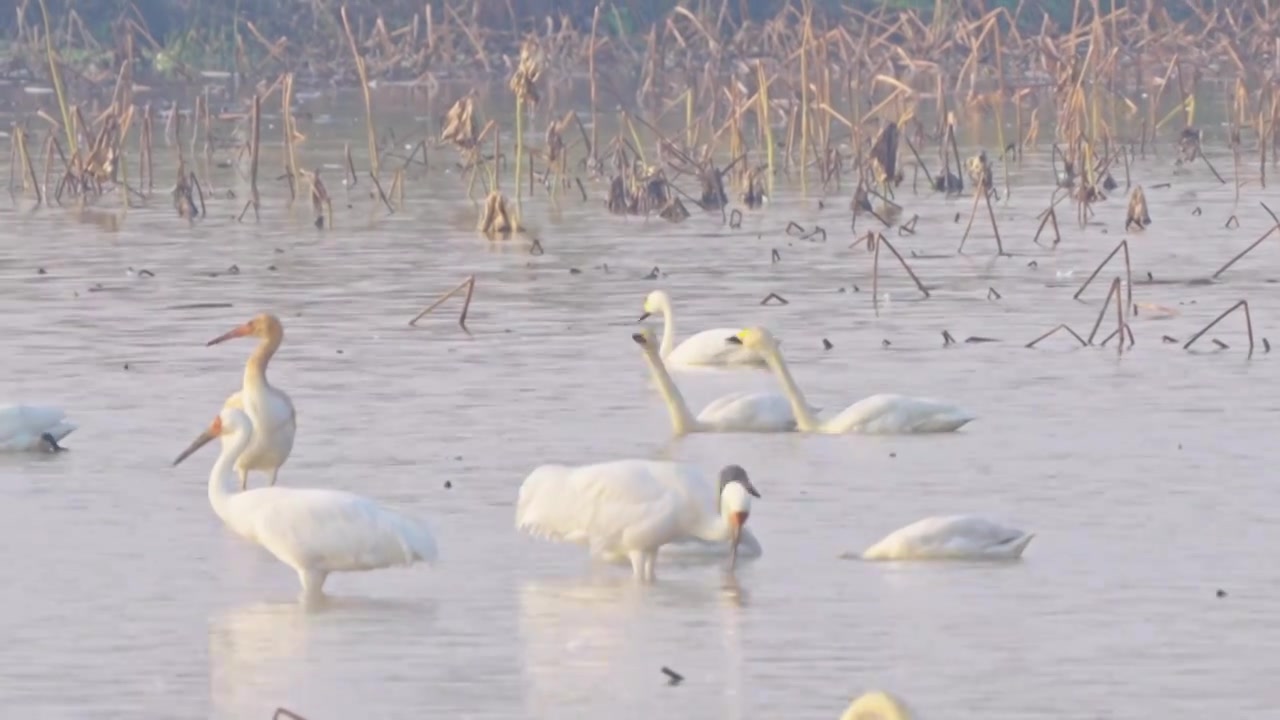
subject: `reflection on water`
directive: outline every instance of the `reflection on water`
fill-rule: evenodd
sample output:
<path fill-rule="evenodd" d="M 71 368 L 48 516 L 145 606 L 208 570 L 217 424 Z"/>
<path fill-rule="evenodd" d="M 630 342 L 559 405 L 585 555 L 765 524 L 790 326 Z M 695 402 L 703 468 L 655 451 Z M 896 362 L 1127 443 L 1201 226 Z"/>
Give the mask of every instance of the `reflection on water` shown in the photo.
<path fill-rule="evenodd" d="M 420 684 L 402 676 L 351 672 L 354 665 L 391 663 L 413 656 L 413 644 L 431 642 L 436 615 L 436 602 L 428 600 L 392 600 L 357 598 L 333 598 L 320 607 L 305 607 L 296 603 L 254 603 L 216 616 L 209 625 L 208 642 L 211 713 L 214 717 L 237 718 L 263 716 L 264 698 L 312 717 L 378 717 L 420 704 L 420 698 L 426 691 Z M 342 687 L 342 694 L 317 704 L 315 687 Z M 367 647 L 351 647 L 350 638 L 377 638 Z"/>
<path fill-rule="evenodd" d="M 1229 319 L 1213 331 L 1231 350 L 1188 354 L 1161 335 L 1185 339 L 1240 298 L 1248 298 L 1256 333 L 1274 338 L 1280 303 L 1266 243 L 1215 284 L 1193 284 L 1271 227 L 1254 184 L 1240 198 L 1197 167 L 1170 177 L 1168 157 L 1139 158 L 1130 171 L 1145 184 L 1156 226 L 1129 237 L 1136 283 L 1134 301 L 1178 310 L 1173 319 L 1133 321 L 1137 344 L 1123 359 L 1052 337 L 1033 352 L 1021 346 L 1062 321 L 1087 332 L 1114 271 L 1106 270 L 1078 303 L 1070 295 L 1120 238 L 1125 205 L 1116 192 L 1084 230 L 1060 214 L 1065 240 L 1052 251 L 1030 243 L 1053 187 L 1047 152 L 1011 169 L 1012 199 L 995 205 L 1009 258 L 998 258 L 980 219 L 962 257 L 954 254 L 972 199 L 897 194 L 918 219 L 916 236 L 891 236 L 933 295 L 916 303 L 911 279 L 884 262 L 878 290 L 892 299 L 873 314 L 869 255 L 850 244 L 844 199 L 818 203 L 786 188 L 732 231 L 713 213 L 679 224 L 606 216 L 597 201 L 526 201 L 521 222 L 538 230 L 546 254 L 529 255 L 527 242 L 481 242 L 461 181 L 434 155 L 430 178 L 410 168 L 404 211 L 389 215 L 365 191 L 333 184 L 337 228 L 318 233 L 303 202 L 288 210 L 284 184 L 264 181 L 262 222 L 235 223 L 246 188 L 225 170 L 215 174 L 208 218 L 188 225 L 159 196 L 115 225 L 60 210 L 16 210 L 0 196 L 0 314 L 4 321 L 3 400 L 59 404 L 80 427 L 57 457 L 0 458 L 0 543 L 7 549 L 0 600 L 0 708 L 11 717 L 265 717 L 282 704 L 312 718 L 837 717 L 853 695 L 872 686 L 897 691 L 927 718 L 1017 720 L 1267 717 L 1280 702 L 1280 636 L 1271 589 L 1278 586 L 1273 353 L 1244 360 L 1240 325 Z M 439 566 L 330 577 L 335 606 L 310 614 L 295 606 L 297 576 L 261 550 L 228 534 L 210 510 L 205 489 L 213 448 L 172 469 L 168 464 L 238 385 L 248 347 L 203 347 L 208 339 L 265 308 L 282 316 L 288 334 L 270 374 L 298 406 L 299 434 L 281 484 L 349 489 L 430 521 L 442 548 Z M 763 495 L 750 516 L 766 555 L 738 568 L 735 592 L 718 566 L 661 562 L 655 587 L 635 588 L 625 568 L 592 566 L 582 549 L 529 540 L 511 526 L 518 486 L 533 466 L 627 457 L 744 465 Z M 831 413 L 875 391 L 945 398 L 979 415 L 958 434 L 925 438 L 705 435 L 669 440 L 670 426 L 631 337 L 644 295 L 659 285 L 671 292 L 682 336 L 710 327 L 766 324 L 780 337 L 797 380 L 813 403 Z M 875 565 L 838 559 L 923 516 L 972 511 L 1038 533 L 1020 564 Z M 767 372 L 677 375 L 692 408 L 730 391 L 773 389 Z M 356 122 L 304 128 L 306 166 L 339 162 L 360 114 L 315 107 Z M 446 306 L 411 329 L 406 320 L 470 273 L 479 278 L 465 336 Z M 787 220 L 828 229 L 828 243 L 801 241 L 784 233 Z M 771 291 L 789 299 L 786 306 L 758 304 Z M 668 688 L 663 665 L 687 677 Z M 1197 216 L 1179 194 L 1196 190 Z M 943 349 L 943 329 L 961 342 Z M 1242 227 L 1221 228 L 1233 211 Z"/>
<path fill-rule="evenodd" d="M 559 718 L 571 707 L 575 717 L 607 717 L 621 712 L 625 717 L 742 717 L 741 679 L 743 659 L 736 592 L 686 577 L 645 587 L 617 576 L 584 580 L 530 581 L 520 587 L 520 634 L 523 645 L 522 667 L 525 678 L 525 712 L 530 718 Z M 662 667 L 670 667 L 685 677 L 681 687 L 666 687 Z M 663 609 L 679 608 L 680 618 L 674 621 Z"/>

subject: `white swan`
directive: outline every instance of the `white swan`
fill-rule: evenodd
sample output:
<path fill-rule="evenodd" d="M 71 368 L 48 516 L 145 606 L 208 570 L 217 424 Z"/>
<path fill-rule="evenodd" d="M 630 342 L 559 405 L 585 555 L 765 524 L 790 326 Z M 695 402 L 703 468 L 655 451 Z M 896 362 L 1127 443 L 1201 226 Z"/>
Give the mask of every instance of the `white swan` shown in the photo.
<path fill-rule="evenodd" d="M 587 545 L 593 557 L 612 561 L 624 557 L 630 561 L 635 579 L 651 583 L 658 550 L 671 543 L 728 545 L 731 570 L 736 563 L 740 543 L 747 541 L 750 535 L 742 529 L 750 513 L 750 496 L 760 497 L 742 468 L 733 464 L 722 469 L 715 490 L 698 468 L 675 463 L 643 460 L 624 460 L 581 466 L 544 465 L 534 469 L 520 487 L 515 522 L 517 528 L 535 537 Z"/>
<path fill-rule="evenodd" d="M 930 399 L 890 394 L 876 394 L 858 401 L 831 419 L 820 421 L 811 410 L 790 372 L 775 340 L 768 330 L 761 328 L 748 328 L 725 338 L 726 344 L 744 346 L 762 356 L 778 378 L 791 404 L 800 432 L 836 434 L 847 433 L 882 434 L 948 432 L 956 430 L 974 419 L 973 415 L 958 407 Z"/>
<path fill-rule="evenodd" d="M 225 406 L 202 436 L 221 437 L 222 451 L 209 476 L 208 496 L 215 513 L 233 533 L 262 547 L 297 572 L 305 601 L 321 597 L 323 585 L 329 573 L 362 571 L 436 561 L 437 550 L 434 538 L 424 524 L 382 507 L 367 498 L 341 491 L 309 488 L 264 487 L 242 492 L 235 464 L 252 443 L 253 425 L 249 416 L 240 408 Z M 175 466 L 195 449 L 189 449 L 174 461 Z"/>
<path fill-rule="evenodd" d="M 746 348 L 726 345 L 723 338 L 739 332 L 740 328 L 719 328 L 699 332 L 675 346 L 675 329 L 670 298 L 664 290 L 654 290 L 647 295 L 639 321 L 643 321 L 655 313 L 662 314 L 664 325 L 660 350 L 662 358 L 671 365 L 749 367 L 763 368 L 766 364 L 763 358 Z"/>
<path fill-rule="evenodd" d="M 879 691 L 866 692 L 854 700 L 841 716 L 841 720 L 911 720 L 912 716 L 905 704 L 890 694 Z"/>
<path fill-rule="evenodd" d="M 13 405 L 0 408 L 0 452 L 17 452 L 38 451 L 55 452 L 63 449 L 58 443 L 78 427 L 68 422 L 64 411 L 55 407 L 24 405 Z"/>
<path fill-rule="evenodd" d="M 651 330 L 646 329 L 632 335 L 632 339 L 641 347 L 651 373 L 668 408 L 674 433 L 678 436 L 695 432 L 781 432 L 795 430 L 796 423 L 789 401 L 783 394 L 762 392 L 738 392 L 725 395 L 710 402 L 696 418 L 692 417 L 684 398 L 668 372 L 660 355 L 656 340 Z"/>
<path fill-rule="evenodd" d="M 862 560 L 1009 560 L 1019 558 L 1035 534 L 1003 526 L 980 517 L 969 515 L 927 517 L 897 530 L 862 552 Z"/>

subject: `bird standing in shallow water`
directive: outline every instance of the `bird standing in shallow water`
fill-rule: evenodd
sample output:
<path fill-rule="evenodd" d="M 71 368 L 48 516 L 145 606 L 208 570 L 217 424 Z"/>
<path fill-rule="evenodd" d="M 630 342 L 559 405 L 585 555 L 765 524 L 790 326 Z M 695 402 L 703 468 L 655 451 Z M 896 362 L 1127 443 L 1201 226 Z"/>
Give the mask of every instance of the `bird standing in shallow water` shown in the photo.
<path fill-rule="evenodd" d="M 364 571 L 437 560 L 436 542 L 425 524 L 387 509 L 366 498 L 346 492 L 326 489 L 273 487 L 239 491 L 234 465 L 252 443 L 254 428 L 251 418 L 241 409 L 225 406 L 199 439 L 201 444 L 220 437 L 223 449 L 209 476 L 208 495 L 213 509 L 228 528 L 241 537 L 259 545 L 298 573 L 304 601 L 319 599 L 328 573 Z M 186 454 L 173 461 L 176 466 Z"/>
<path fill-rule="evenodd" d="M 609 559 L 624 557 L 630 560 L 635 579 L 652 583 L 658 550 L 669 544 L 729 543 L 730 571 L 735 567 L 739 543 L 745 541 L 743 528 L 750 513 L 750 497 L 760 497 L 743 468 L 734 464 L 722 468 L 715 494 L 698 468 L 675 463 L 643 460 L 623 460 L 576 467 L 544 465 L 534 469 L 521 485 L 516 514 L 516 527 L 536 537 L 588 545 L 593 557 Z"/>
<path fill-rule="evenodd" d="M 276 316 L 264 313 L 206 343 L 210 346 L 238 337 L 256 337 L 261 341 L 246 363 L 242 389 L 228 397 L 223 406 L 244 410 L 254 423 L 255 431 L 252 443 L 237 463 L 236 470 L 239 476 L 242 490 L 247 487 L 248 474 L 251 469 L 270 472 L 270 485 L 275 486 L 280 467 L 286 462 L 291 452 L 296 432 L 296 411 L 288 395 L 268 382 L 266 375 L 267 366 L 283 341 L 284 333 L 282 325 Z M 211 439 L 201 435 L 180 456 L 177 462 L 192 454 Z"/>

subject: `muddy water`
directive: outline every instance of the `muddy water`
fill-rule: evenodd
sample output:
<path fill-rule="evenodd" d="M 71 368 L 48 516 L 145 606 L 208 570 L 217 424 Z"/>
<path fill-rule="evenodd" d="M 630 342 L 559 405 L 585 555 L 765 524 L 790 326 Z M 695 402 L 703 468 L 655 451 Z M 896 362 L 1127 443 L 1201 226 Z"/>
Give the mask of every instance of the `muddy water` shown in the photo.
<path fill-rule="evenodd" d="M 22 717 L 267 717 L 282 704 L 311 718 L 837 717 L 851 695 L 875 686 L 901 693 L 928 719 L 1247 717 L 1275 708 L 1280 630 L 1271 620 L 1280 524 L 1273 522 L 1275 375 L 1270 354 L 1246 360 L 1240 317 L 1214 331 L 1231 349 L 1190 354 L 1161 336 L 1185 339 L 1238 299 L 1249 298 L 1259 345 L 1280 318 L 1273 247 L 1265 244 L 1214 285 L 1194 284 L 1268 228 L 1256 184 L 1242 193 L 1239 229 L 1223 229 L 1234 199 L 1201 165 L 1174 177 L 1169 153 L 1137 162 L 1132 177 L 1147 186 L 1156 225 L 1131 237 L 1136 301 L 1169 308 L 1174 318 L 1139 310 L 1132 352 L 1073 348 L 1065 335 L 1029 351 L 1021 346 L 1062 321 L 1087 335 L 1114 272 L 1107 270 L 1078 303 L 1071 294 L 1122 236 L 1123 192 L 1098 207 L 1099 222 L 1082 229 L 1062 213 L 1063 242 L 1052 252 L 1029 242 L 1053 184 L 1046 157 L 1029 157 L 1011 172 L 1012 198 L 995 206 L 1009 258 L 999 258 L 981 216 L 963 257 L 954 254 L 972 203 L 898 191 L 918 234 L 889 234 L 933 294 L 923 303 L 899 267 L 882 265 L 880 315 L 873 313 L 870 255 L 850 245 L 843 191 L 822 209 L 790 185 L 735 231 L 700 213 L 682 225 L 610 216 L 569 192 L 555 210 L 541 197 L 524 208 L 547 253 L 532 257 L 525 242 L 487 244 L 473 234 L 474 210 L 440 150 L 428 175 L 413 171 L 405 210 L 390 216 L 367 197 L 365 179 L 347 194 L 330 169 L 338 227 L 318 233 L 304 204 L 290 216 L 280 183 L 265 181 L 261 223 L 234 223 L 246 191 L 225 168 L 216 175 L 208 218 L 189 227 L 159 198 L 127 215 L 40 210 L 0 200 L 4 400 L 61 404 L 80 425 L 62 456 L 0 459 L 0 541 L 7 550 L 0 602 L 0 707 Z M 316 613 L 296 606 L 296 576 L 264 552 L 231 536 L 212 513 L 204 491 L 213 448 L 172 469 L 169 464 L 237 386 L 248 343 L 205 348 L 203 343 L 264 308 L 280 314 L 289 334 L 270 374 L 299 407 L 299 435 L 282 484 L 350 489 L 432 520 L 442 551 L 440 566 L 330 578 L 334 604 Z M 623 456 L 745 465 L 764 495 L 751 519 L 766 552 L 728 581 L 715 566 L 661 566 L 657 585 L 637 588 L 623 570 L 590 567 L 580 549 L 531 541 L 511 529 L 517 485 L 540 462 L 584 463 Z M 765 323 L 777 333 L 810 400 L 831 412 L 878 390 L 933 396 L 960 403 L 981 418 L 953 436 L 892 438 L 710 435 L 670 441 L 667 419 L 630 337 L 645 292 L 661 286 L 674 296 L 680 335 L 708 327 Z M 924 515 L 974 511 L 1039 533 L 1021 563 L 880 565 L 837 559 Z M 688 374 L 676 378 L 696 407 L 729 390 L 772 387 L 767 373 Z M 338 162 L 342 139 L 361 138 L 358 116 L 307 125 L 306 163 Z M 467 336 L 452 322 L 453 304 L 410 329 L 408 318 L 471 273 L 479 278 Z M 828 229 L 826 243 L 787 237 L 789 221 Z M 663 665 L 686 676 L 681 687 L 664 686 Z M 263 175 L 277 175 L 278 155 L 266 155 Z M 773 291 L 790 304 L 759 305 Z M 962 342 L 944 349 L 943 329 Z"/>

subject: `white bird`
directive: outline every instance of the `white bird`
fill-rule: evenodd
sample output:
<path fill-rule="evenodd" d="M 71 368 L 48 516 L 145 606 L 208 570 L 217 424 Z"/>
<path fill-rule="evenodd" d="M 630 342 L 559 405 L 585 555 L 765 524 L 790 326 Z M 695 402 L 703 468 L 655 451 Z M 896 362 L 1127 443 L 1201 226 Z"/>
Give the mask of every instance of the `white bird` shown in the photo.
<path fill-rule="evenodd" d="M 867 549 L 861 557 L 866 560 L 1010 560 L 1019 558 L 1035 534 L 1003 526 L 980 517 L 968 515 L 957 515 L 925 518 L 895 531 Z"/>
<path fill-rule="evenodd" d="M 696 432 L 781 432 L 795 430 L 796 423 L 788 398 L 778 393 L 754 392 L 738 392 L 725 395 L 710 402 L 695 419 L 692 415 L 681 393 L 668 372 L 660 355 L 656 340 L 651 330 L 646 329 L 632 335 L 632 339 L 641 347 L 648 366 L 668 409 L 675 436 Z"/>
<path fill-rule="evenodd" d="M 58 443 L 78 427 L 68 422 L 64 411 L 55 407 L 26 405 L 11 405 L 0 409 L 0 452 L 20 452 L 35 451 L 56 452 L 64 449 Z"/>
<path fill-rule="evenodd" d="M 723 545 L 728 542 L 731 571 L 735 566 L 741 542 L 748 541 L 758 553 L 759 546 L 743 527 L 750 513 L 750 496 L 760 497 L 742 467 L 732 464 L 722 469 L 716 491 L 698 468 L 676 463 L 642 460 L 624 460 L 581 466 L 544 465 L 534 469 L 521 485 L 515 521 L 517 528 L 535 537 L 587 545 L 593 557 L 610 560 L 629 559 L 635 578 L 646 583 L 654 580 L 654 568 L 659 548 L 674 543 Z"/>
<path fill-rule="evenodd" d="M 270 485 L 275 486 L 280 467 L 286 462 L 291 452 L 296 432 L 296 412 L 289 395 L 267 382 L 266 371 L 269 362 L 282 343 L 284 334 L 281 322 L 273 315 L 264 313 L 256 316 L 246 323 L 208 342 L 208 347 L 233 338 L 256 337 L 262 340 L 246 362 L 242 389 L 228 397 L 223 406 L 245 410 L 254 423 L 255 431 L 252 444 L 239 460 L 236 467 L 242 490 L 246 488 L 250 469 L 270 472 Z M 184 458 L 210 440 L 202 435 L 183 453 Z"/>
<path fill-rule="evenodd" d="M 890 694 L 879 691 L 866 692 L 854 700 L 841 716 L 841 720 L 911 720 L 912 716 L 905 704 Z"/>
<path fill-rule="evenodd" d="M 643 321 L 655 313 L 661 313 L 664 325 L 660 349 L 662 358 L 669 364 L 690 366 L 765 367 L 765 361 L 755 353 L 746 348 L 728 346 L 724 341 L 725 337 L 739 332 L 740 328 L 720 328 L 699 332 L 675 346 L 675 329 L 670 298 L 664 290 L 654 290 L 647 295 L 639 321 Z"/>
<path fill-rule="evenodd" d="M 958 407 L 931 399 L 889 394 L 875 394 L 852 404 L 833 418 L 821 421 L 815 416 L 791 374 L 775 340 L 768 330 L 761 328 L 748 328 L 724 339 L 727 344 L 747 347 L 762 356 L 778 378 L 791 405 L 800 432 L 835 434 L 846 433 L 891 434 L 948 432 L 956 430 L 974 419 L 973 415 Z"/>
<path fill-rule="evenodd" d="M 214 510 L 228 528 L 241 537 L 259 545 L 298 573 L 304 601 L 321 597 L 324 582 L 330 572 L 364 571 L 436 560 L 438 548 L 426 524 L 384 508 L 366 498 L 339 490 L 275 487 L 238 491 L 238 479 L 234 466 L 252 442 L 253 426 L 250 416 L 238 408 L 224 407 L 193 448 L 220 437 L 223 449 L 210 474 L 207 494 Z M 175 466 L 194 450 L 190 448 L 174 461 Z"/>

